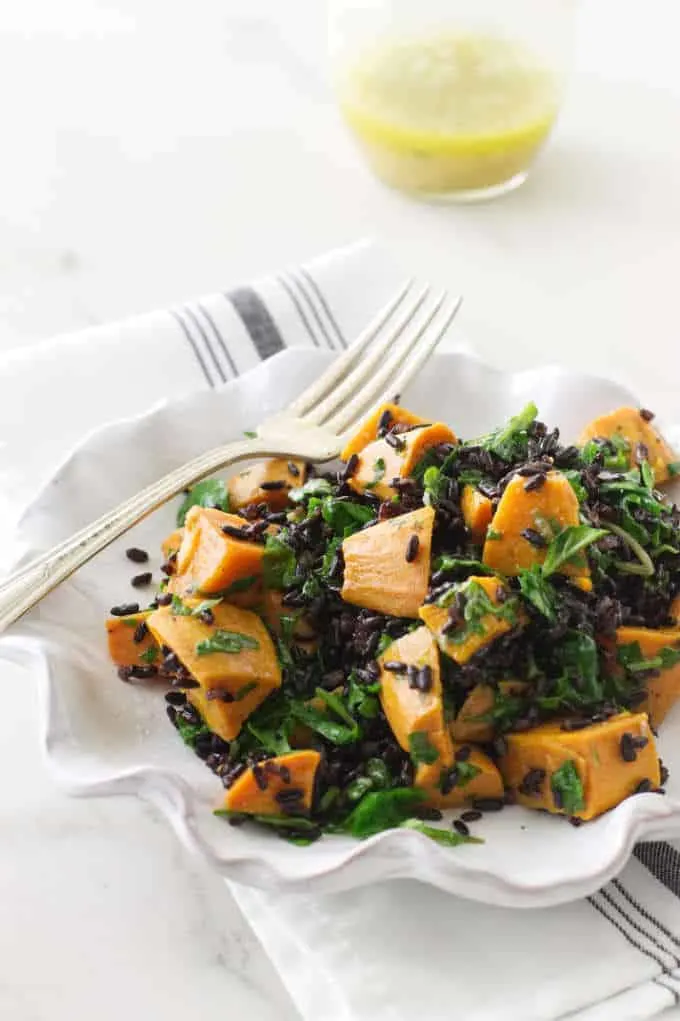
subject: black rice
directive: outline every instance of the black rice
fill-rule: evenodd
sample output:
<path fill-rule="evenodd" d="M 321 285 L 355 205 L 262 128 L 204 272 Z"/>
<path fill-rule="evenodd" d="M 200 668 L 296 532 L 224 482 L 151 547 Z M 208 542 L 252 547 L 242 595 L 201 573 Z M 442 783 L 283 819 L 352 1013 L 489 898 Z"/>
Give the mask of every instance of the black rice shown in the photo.
<path fill-rule="evenodd" d="M 533 528 L 528 527 L 521 531 L 521 536 L 533 546 L 537 548 L 546 548 L 548 545 L 546 538 Z"/>
<path fill-rule="evenodd" d="M 126 616 L 138 613 L 140 608 L 139 603 L 126 603 L 124 604 L 120 604 L 111 608 L 109 613 L 113 616 Z"/>
<path fill-rule="evenodd" d="M 152 572 L 144 572 L 132 577 L 131 581 L 131 585 L 136 588 L 148 586 L 152 580 Z"/>
<path fill-rule="evenodd" d="M 131 562 L 140 564 L 148 562 L 149 558 L 149 554 L 143 549 L 133 547 L 125 550 L 125 555 Z"/>
<path fill-rule="evenodd" d="M 407 563 L 411 563 L 415 561 L 418 554 L 420 543 L 418 535 L 414 533 L 408 538 L 405 554 L 405 559 Z"/>
<path fill-rule="evenodd" d="M 470 832 L 469 828 L 466 823 L 462 818 L 453 820 L 453 827 L 455 831 L 464 837 L 470 837 Z"/>

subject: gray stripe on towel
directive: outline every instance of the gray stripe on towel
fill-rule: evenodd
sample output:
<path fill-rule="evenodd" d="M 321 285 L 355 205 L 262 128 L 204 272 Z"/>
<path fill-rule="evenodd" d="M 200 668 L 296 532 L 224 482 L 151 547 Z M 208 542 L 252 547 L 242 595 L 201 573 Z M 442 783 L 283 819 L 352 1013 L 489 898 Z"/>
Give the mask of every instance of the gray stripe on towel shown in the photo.
<path fill-rule="evenodd" d="M 286 345 L 281 334 L 265 304 L 257 293 L 251 287 L 241 287 L 229 292 L 225 296 L 232 304 L 243 323 L 251 339 L 260 358 L 266 359 L 284 349 Z"/>
<path fill-rule="evenodd" d="M 639 843 L 634 849 L 634 854 L 638 859 L 652 874 L 658 880 L 670 891 L 680 898 L 680 853 L 665 841 Z"/>

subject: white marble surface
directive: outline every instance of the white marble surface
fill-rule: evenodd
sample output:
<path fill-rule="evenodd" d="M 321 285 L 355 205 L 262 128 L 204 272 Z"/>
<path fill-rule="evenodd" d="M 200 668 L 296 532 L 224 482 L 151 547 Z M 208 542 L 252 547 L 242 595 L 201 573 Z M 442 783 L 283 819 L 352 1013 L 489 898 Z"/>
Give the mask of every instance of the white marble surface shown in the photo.
<path fill-rule="evenodd" d="M 382 189 L 364 171 L 338 122 L 324 80 L 323 4 L 294 0 L 196 0 L 192 5 L 166 0 L 24 0 L 0 5 L 0 133 L 0 351 L 30 344 L 53 333 L 180 300 L 371 233 L 384 239 L 434 279 L 447 279 L 467 295 L 463 323 L 480 353 L 503 364 L 550 358 L 613 375 L 636 387 L 648 404 L 678 417 L 677 267 L 680 263 L 680 78 L 673 0 L 591 0 L 583 7 L 573 87 L 554 140 L 529 185 L 505 201 L 481 207 L 443 209 L 417 205 Z M 54 790 L 37 755 L 35 695 L 21 671 L 5 668 L 6 711 L 0 716 L 0 759 L 5 777 L 0 848 L 0 1017 L 20 1021 L 51 1021 L 92 1015 L 111 1021 L 127 1015 L 184 1019 L 221 1009 L 232 1015 L 284 1021 L 298 1016 L 222 885 L 196 868 L 152 810 L 128 801 L 69 801 Z"/>

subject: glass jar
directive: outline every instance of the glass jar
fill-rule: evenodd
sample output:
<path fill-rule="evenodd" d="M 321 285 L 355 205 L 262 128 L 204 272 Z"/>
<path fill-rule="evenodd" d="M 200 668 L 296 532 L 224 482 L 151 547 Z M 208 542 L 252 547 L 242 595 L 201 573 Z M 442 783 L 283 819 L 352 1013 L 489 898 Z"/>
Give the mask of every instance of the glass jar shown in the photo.
<path fill-rule="evenodd" d="M 554 125 L 561 102 L 575 19 L 574 0 L 329 0 L 329 38 L 334 84 L 342 113 L 375 174 L 388 185 L 419 197 L 468 202 L 501 194 L 520 186 Z"/>

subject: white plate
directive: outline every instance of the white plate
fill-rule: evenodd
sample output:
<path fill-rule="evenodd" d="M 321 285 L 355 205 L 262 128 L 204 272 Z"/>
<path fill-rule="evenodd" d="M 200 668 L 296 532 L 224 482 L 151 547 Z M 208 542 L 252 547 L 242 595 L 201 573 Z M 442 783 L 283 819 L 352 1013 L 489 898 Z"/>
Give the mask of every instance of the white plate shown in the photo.
<path fill-rule="evenodd" d="M 233 828 L 211 814 L 222 792 L 218 781 L 181 742 L 167 721 L 161 691 L 121 683 L 106 656 L 103 622 L 111 605 L 136 597 L 128 582 L 133 570 L 122 551 L 132 544 L 156 551 L 161 538 L 173 528 L 174 508 L 167 507 L 111 547 L 48 598 L 0 642 L 0 654 L 31 658 L 44 683 L 44 744 L 54 773 L 72 792 L 87 795 L 135 793 L 159 805 L 182 842 L 230 879 L 268 889 L 332 892 L 393 877 L 417 878 L 449 892 L 497 905 L 543 907 L 589 894 L 622 869 L 636 841 L 680 836 L 680 705 L 665 722 L 659 748 L 672 773 L 666 798 L 651 794 L 633 797 L 596 821 L 575 830 L 560 819 L 514 807 L 484 819 L 474 831 L 487 839 L 483 845 L 445 848 L 412 831 L 387 831 L 361 843 L 346 837 L 328 837 L 302 849 L 252 827 Z M 320 371 L 329 358 L 318 351 L 289 351 L 216 392 L 203 393 L 96 432 L 72 454 L 22 518 L 19 536 L 35 554 L 178 464 L 221 440 L 235 439 L 267 413 L 283 405 Z M 465 354 L 438 355 L 405 398 L 409 407 L 448 422 L 463 436 L 473 436 L 496 426 L 533 398 L 546 422 L 560 425 L 567 440 L 594 415 L 632 399 L 615 384 L 550 368 L 510 375 L 493 370 Z M 158 578 L 159 556 L 151 563 Z"/>

